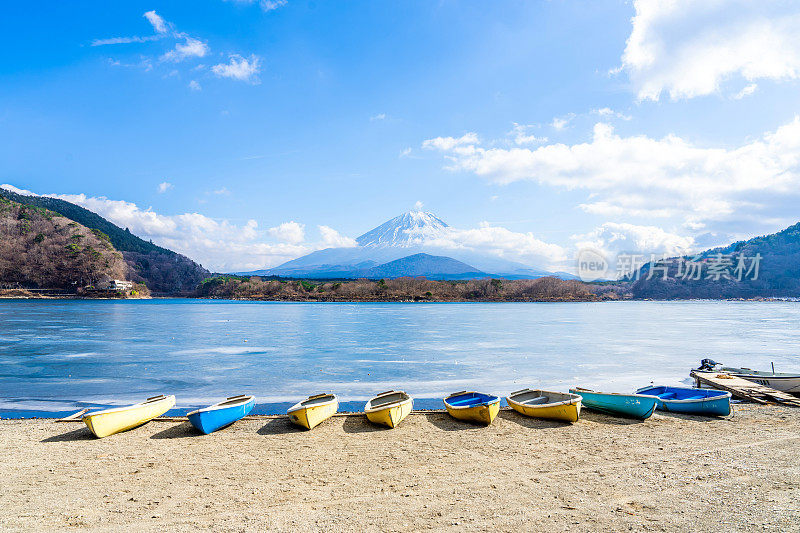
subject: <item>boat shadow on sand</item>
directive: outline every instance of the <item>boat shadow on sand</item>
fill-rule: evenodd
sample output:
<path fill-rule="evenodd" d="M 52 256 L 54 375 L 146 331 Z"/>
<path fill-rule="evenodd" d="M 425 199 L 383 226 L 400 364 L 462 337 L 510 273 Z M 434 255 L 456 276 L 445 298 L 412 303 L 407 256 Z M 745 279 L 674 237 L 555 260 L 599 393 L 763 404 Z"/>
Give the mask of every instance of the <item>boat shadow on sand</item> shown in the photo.
<path fill-rule="evenodd" d="M 586 409 L 582 409 L 580 416 L 581 419 L 597 423 L 609 425 L 633 425 L 645 423 L 647 421 L 634 418 L 629 418 L 607 414 L 597 411 Z"/>
<path fill-rule="evenodd" d="M 40 442 L 44 443 L 59 442 L 66 442 L 90 440 L 97 440 L 87 427 L 81 427 L 81 428 L 72 430 L 67 432 L 42 439 Z"/>
<path fill-rule="evenodd" d="M 505 409 L 498 412 L 498 418 L 507 421 L 515 423 L 523 427 L 533 429 L 546 429 L 563 428 L 570 425 L 568 422 L 559 421 L 540 418 L 531 417 L 523 415 L 513 410 Z"/>
<path fill-rule="evenodd" d="M 370 422 L 364 414 L 359 416 L 349 416 L 345 417 L 342 427 L 345 433 L 362 433 L 381 432 L 389 430 L 389 428 L 376 425 Z"/>
<path fill-rule="evenodd" d="M 169 439 L 193 437 L 199 437 L 204 435 L 201 432 L 194 428 L 191 423 L 187 422 L 173 425 L 150 436 L 149 439 Z"/>
<path fill-rule="evenodd" d="M 303 433 L 308 431 L 292 424 L 288 417 L 283 416 L 281 417 L 274 418 L 267 420 L 266 424 L 257 430 L 257 434 L 265 436 L 273 436 L 287 434 Z"/>
<path fill-rule="evenodd" d="M 458 420 L 443 412 L 432 412 L 428 413 L 423 413 L 428 422 L 441 430 L 448 431 L 456 431 L 480 429 L 485 428 L 485 425 Z"/>

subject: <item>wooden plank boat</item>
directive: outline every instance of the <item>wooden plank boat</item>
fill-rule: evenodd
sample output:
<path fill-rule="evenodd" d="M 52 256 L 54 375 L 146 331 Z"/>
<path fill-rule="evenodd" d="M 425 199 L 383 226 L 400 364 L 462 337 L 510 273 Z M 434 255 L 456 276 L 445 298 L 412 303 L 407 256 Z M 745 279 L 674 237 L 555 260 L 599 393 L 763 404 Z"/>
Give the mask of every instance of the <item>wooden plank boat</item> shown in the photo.
<path fill-rule="evenodd" d="M 133 405 L 91 412 L 83 417 L 83 421 L 96 437 L 101 438 L 137 427 L 166 412 L 175 405 L 175 395 L 166 396 L 160 395 L 148 399 L 143 402 Z"/>
<path fill-rule="evenodd" d="M 364 409 L 367 418 L 373 423 L 386 426 L 390 428 L 396 427 L 412 411 L 413 405 L 413 400 L 409 395 L 402 391 L 397 391 L 391 390 L 379 394 L 367 402 Z"/>
<path fill-rule="evenodd" d="M 541 390 L 523 389 L 511 393 L 506 399 L 509 405 L 518 412 L 527 416 L 570 422 L 576 422 L 580 415 L 582 395 Z"/>
<path fill-rule="evenodd" d="M 449 414 L 453 417 L 460 420 L 487 425 L 491 424 L 499 412 L 500 400 L 498 396 L 471 391 L 461 391 L 449 395 L 443 400 Z"/>
<path fill-rule="evenodd" d="M 188 413 L 187 417 L 192 425 L 198 430 L 204 434 L 208 434 L 231 424 L 247 415 L 253 408 L 255 404 L 255 396 L 239 395 L 238 396 L 230 397 L 223 401 L 205 408 L 196 410 Z"/>
<path fill-rule="evenodd" d="M 338 398 L 332 394 L 325 393 L 310 396 L 305 400 L 298 403 L 288 409 L 287 413 L 291 421 L 295 424 L 310 430 L 334 415 L 338 409 Z"/>
<path fill-rule="evenodd" d="M 650 417 L 657 407 L 658 397 L 638 394 L 602 393 L 578 387 L 570 389 L 569 393 L 581 395 L 582 399 L 582 407 L 612 415 L 639 419 L 644 420 Z"/>
<path fill-rule="evenodd" d="M 710 359 L 702 359 L 700 367 L 696 370 L 705 371 L 711 371 L 724 373 L 750 381 L 776 390 L 800 395 L 800 373 L 783 373 L 771 371 L 759 371 L 744 367 L 727 367 Z"/>
<path fill-rule="evenodd" d="M 635 393 L 654 396 L 658 397 L 657 404 L 657 409 L 665 411 L 706 416 L 728 416 L 731 411 L 730 403 L 731 393 L 712 389 L 701 389 L 681 387 L 661 386 L 651 386 L 638 389 Z"/>

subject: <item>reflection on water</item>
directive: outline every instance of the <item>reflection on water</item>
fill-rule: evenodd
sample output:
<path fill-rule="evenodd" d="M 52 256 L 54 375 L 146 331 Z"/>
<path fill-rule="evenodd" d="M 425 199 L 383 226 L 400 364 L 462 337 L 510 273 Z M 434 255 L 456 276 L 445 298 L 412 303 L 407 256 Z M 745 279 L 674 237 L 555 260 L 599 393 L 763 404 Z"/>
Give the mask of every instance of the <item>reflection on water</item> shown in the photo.
<path fill-rule="evenodd" d="M 688 371 L 705 356 L 730 365 L 767 369 L 773 361 L 777 370 L 800 370 L 799 343 L 800 304 L 789 302 L 654 302 L 459 304 L 354 304 L 234 302 L 174 299 L 143 301 L 0 300 L 0 409 L 64 411 L 86 404 L 121 404 L 161 393 L 176 394 L 181 408 L 203 405 L 239 393 L 256 394 L 260 412 L 272 412 L 317 391 L 334 391 L 356 408 L 373 393 L 400 387 L 417 398 L 439 398 L 453 390 L 473 389 L 502 394 L 527 386 L 563 390 L 576 385 L 612 391 L 629 391 L 652 382 L 688 383 Z M 440 407 L 440 402 L 418 402 L 419 406 Z"/>

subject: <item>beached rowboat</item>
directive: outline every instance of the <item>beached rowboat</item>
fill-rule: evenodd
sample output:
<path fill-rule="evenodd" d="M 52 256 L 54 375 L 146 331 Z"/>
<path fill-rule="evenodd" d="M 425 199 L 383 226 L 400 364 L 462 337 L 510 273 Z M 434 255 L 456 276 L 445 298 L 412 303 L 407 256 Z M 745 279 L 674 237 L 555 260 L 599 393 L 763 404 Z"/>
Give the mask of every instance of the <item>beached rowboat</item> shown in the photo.
<path fill-rule="evenodd" d="M 637 389 L 636 394 L 657 396 L 657 409 L 665 411 L 706 416 L 728 416 L 731 411 L 730 403 L 731 393 L 712 389 L 703 389 L 663 386 L 650 386 Z"/>
<path fill-rule="evenodd" d="M 335 414 L 338 409 L 338 398 L 332 394 L 318 394 L 309 397 L 305 400 L 298 403 L 291 407 L 287 412 L 291 422 L 307 429 L 312 429 Z"/>
<path fill-rule="evenodd" d="M 582 395 L 541 390 L 523 389 L 512 393 L 506 398 L 509 405 L 515 410 L 526 416 L 557 420 L 567 422 L 576 422 L 580 415 Z"/>
<path fill-rule="evenodd" d="M 231 424 L 247 415 L 253 408 L 255 404 L 255 400 L 254 396 L 242 395 L 230 397 L 223 401 L 205 408 L 196 410 L 187 414 L 187 417 L 192 425 L 204 434 L 208 434 Z"/>
<path fill-rule="evenodd" d="M 96 437 L 101 438 L 137 427 L 163 414 L 175 405 L 175 395 L 166 396 L 160 395 L 148 399 L 140 403 L 128 406 L 109 409 L 89 413 L 82 418 L 83 421 Z"/>
<path fill-rule="evenodd" d="M 654 396 L 650 396 L 638 394 L 603 393 L 581 388 L 570 389 L 570 393 L 575 394 L 579 394 L 582 398 L 582 407 L 616 416 L 620 416 L 633 418 L 644 420 L 650 417 L 656 408 L 658 399 Z"/>
<path fill-rule="evenodd" d="M 449 414 L 455 418 L 460 420 L 488 425 L 492 423 L 499 411 L 500 403 L 500 398 L 496 396 L 472 391 L 461 391 L 452 394 L 444 399 L 444 403 Z"/>
<path fill-rule="evenodd" d="M 397 426 L 412 411 L 413 405 L 413 400 L 409 395 L 402 391 L 392 391 L 394 390 L 381 393 L 367 402 L 364 409 L 366 416 L 371 422 L 393 428 Z"/>
<path fill-rule="evenodd" d="M 796 395 L 800 395 L 800 373 L 785 373 L 765 371 L 759 371 L 744 367 L 727 367 L 710 359 L 702 359 L 700 367 L 696 370 L 720 372 L 728 374 L 780 391 L 791 393 Z"/>

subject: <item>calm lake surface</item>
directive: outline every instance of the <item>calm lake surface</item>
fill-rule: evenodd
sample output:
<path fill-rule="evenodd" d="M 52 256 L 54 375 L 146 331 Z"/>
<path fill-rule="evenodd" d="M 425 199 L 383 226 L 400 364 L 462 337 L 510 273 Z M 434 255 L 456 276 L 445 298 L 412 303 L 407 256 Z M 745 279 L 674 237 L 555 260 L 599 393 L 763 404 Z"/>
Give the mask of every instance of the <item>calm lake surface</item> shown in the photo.
<path fill-rule="evenodd" d="M 394 388 L 404 389 L 418 399 L 417 407 L 441 407 L 440 397 L 456 390 L 473 389 L 502 395 L 527 386 L 564 390 L 576 385 L 616 392 L 630 391 L 653 382 L 668 384 L 690 383 L 687 372 L 706 356 L 729 365 L 768 369 L 773 361 L 777 371 L 800 370 L 800 302 L 657 302 L 438 304 L 356 303 L 281 303 L 164 299 L 134 301 L 0 300 L 0 414 L 7 416 L 67 412 L 83 406 L 124 404 L 162 393 L 176 395 L 182 411 L 240 393 L 255 394 L 259 413 L 276 413 L 314 392 L 335 391 L 347 403 L 342 406 L 356 411 L 372 394 Z"/>

